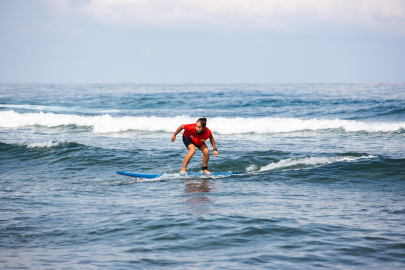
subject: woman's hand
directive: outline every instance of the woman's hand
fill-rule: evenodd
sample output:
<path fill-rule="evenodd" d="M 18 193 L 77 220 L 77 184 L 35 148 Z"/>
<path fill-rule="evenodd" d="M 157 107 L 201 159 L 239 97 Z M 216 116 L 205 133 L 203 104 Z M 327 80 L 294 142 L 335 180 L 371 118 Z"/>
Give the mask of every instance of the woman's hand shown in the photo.
<path fill-rule="evenodd" d="M 215 150 L 213 151 L 216 158 L 218 155 L 218 150 Z"/>
<path fill-rule="evenodd" d="M 182 129 L 184 129 L 185 124 L 181 124 L 183 125 L 180 125 L 173 135 L 171 139 L 172 142 L 175 142 L 176 136 Z"/>

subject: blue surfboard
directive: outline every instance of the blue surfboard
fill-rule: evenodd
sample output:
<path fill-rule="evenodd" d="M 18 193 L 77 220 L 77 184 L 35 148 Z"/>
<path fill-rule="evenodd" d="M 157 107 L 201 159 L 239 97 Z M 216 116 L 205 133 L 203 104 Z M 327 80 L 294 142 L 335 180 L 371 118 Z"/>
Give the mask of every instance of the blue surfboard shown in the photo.
<path fill-rule="evenodd" d="M 186 176 L 227 176 L 245 173 L 242 171 L 234 171 L 232 172 L 213 172 L 210 174 L 206 174 L 202 172 L 189 172 L 183 175 Z M 164 175 L 165 174 L 153 174 L 137 173 L 125 172 L 121 171 L 117 171 L 116 173 L 122 175 L 140 178 L 151 179 L 159 178 L 160 177 Z"/>

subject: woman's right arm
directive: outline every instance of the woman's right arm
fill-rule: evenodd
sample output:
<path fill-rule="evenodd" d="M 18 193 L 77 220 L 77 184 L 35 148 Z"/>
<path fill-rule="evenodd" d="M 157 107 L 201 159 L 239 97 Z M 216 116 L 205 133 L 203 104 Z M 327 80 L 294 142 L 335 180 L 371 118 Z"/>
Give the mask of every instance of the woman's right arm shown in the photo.
<path fill-rule="evenodd" d="M 182 125 L 181 124 L 177 130 L 176 130 L 171 139 L 173 143 L 174 141 L 175 143 L 176 135 L 183 129 L 184 129 L 185 124 Z"/>

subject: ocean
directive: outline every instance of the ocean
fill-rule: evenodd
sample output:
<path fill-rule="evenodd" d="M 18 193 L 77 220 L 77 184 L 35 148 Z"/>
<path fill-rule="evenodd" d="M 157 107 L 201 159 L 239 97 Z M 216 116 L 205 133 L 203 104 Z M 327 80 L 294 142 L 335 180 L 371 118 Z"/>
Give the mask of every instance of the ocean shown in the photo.
<path fill-rule="evenodd" d="M 196 84 L 167 85 L 113 84 L 0 84 L 0 269 L 371 269 L 405 269 L 405 83 L 355 84 Z M 219 153 L 215 158 L 210 144 L 209 170 L 213 172 L 244 171 L 234 176 L 190 176 L 178 174 L 187 151 L 179 134 L 175 142 L 171 143 L 171 136 L 181 124 L 194 123 L 200 117 L 207 117 L 207 126 L 213 133 Z M 156 179 L 139 179 L 115 174 L 119 171 L 164 174 Z M 201 171 L 202 155 L 198 149 L 187 169 L 191 172 Z"/>

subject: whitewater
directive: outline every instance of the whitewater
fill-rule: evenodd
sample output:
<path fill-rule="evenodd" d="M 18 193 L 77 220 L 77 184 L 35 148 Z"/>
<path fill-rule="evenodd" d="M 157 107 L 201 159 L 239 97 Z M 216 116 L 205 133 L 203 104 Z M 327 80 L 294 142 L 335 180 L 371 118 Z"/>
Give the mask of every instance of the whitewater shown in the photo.
<path fill-rule="evenodd" d="M 177 127 L 178 123 L 191 123 L 196 120 L 189 116 L 163 117 L 148 116 L 140 117 L 113 117 L 107 114 L 96 116 L 90 116 L 63 114 L 47 113 L 28 113 L 22 114 L 12 111 L 0 111 L 0 127 L 9 128 L 13 128 L 38 125 L 36 126 L 52 127 L 73 125 L 79 127 L 91 127 L 93 132 L 98 133 L 119 132 L 132 130 L 145 131 L 156 131 L 173 132 Z M 403 132 L 405 127 L 405 122 L 363 122 L 351 120 L 332 119 L 334 120 L 318 119 L 276 118 L 264 117 L 266 118 L 242 118 L 238 117 L 234 118 L 215 117 L 210 119 L 210 126 L 219 134 L 235 134 L 256 133 L 260 134 L 301 131 L 304 130 L 327 130 L 331 129 L 338 130 L 340 129 L 347 132 Z"/>

